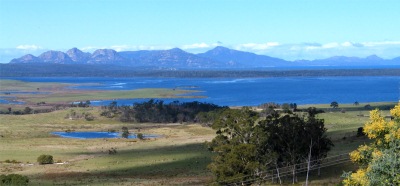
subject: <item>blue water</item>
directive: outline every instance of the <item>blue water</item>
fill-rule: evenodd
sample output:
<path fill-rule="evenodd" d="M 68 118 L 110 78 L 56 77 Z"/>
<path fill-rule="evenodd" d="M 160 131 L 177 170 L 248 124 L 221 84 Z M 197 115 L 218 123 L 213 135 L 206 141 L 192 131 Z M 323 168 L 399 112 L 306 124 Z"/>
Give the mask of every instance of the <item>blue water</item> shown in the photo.
<path fill-rule="evenodd" d="M 0 96 L 0 104 L 11 104 L 20 105 L 25 104 L 25 102 L 21 102 L 16 100 L 15 101 L 16 97 L 4 96 Z"/>
<path fill-rule="evenodd" d="M 284 77 L 262 78 L 100 78 L 96 77 L 90 78 L 72 78 L 62 77 L 40 78 L 12 78 L 19 80 L 37 82 L 87 83 L 91 84 L 69 88 L 87 90 L 91 89 L 100 90 L 130 90 L 144 88 L 168 88 L 172 89 L 177 88 L 201 91 L 191 95 L 204 96 L 207 98 L 183 99 L 162 99 L 167 102 L 177 100 L 182 101 L 198 101 L 217 104 L 223 106 L 252 106 L 267 102 L 304 104 L 325 103 L 336 101 L 340 103 L 369 102 L 394 101 L 399 101 L 400 97 L 400 76 L 388 77 L 371 77 L 367 76 L 363 77 Z M 149 100 L 147 99 L 122 99 L 116 101 L 121 105 L 130 105 L 135 102 Z M 92 100 L 92 105 L 107 105 L 113 100 Z"/>
<path fill-rule="evenodd" d="M 115 132 L 52 132 L 51 134 L 57 135 L 64 138 L 68 138 L 85 139 L 105 138 L 121 138 L 121 133 Z M 156 135 L 144 135 L 144 138 L 154 138 L 159 137 Z M 135 139 L 138 137 L 134 134 L 132 134 L 127 138 L 131 139 Z"/>

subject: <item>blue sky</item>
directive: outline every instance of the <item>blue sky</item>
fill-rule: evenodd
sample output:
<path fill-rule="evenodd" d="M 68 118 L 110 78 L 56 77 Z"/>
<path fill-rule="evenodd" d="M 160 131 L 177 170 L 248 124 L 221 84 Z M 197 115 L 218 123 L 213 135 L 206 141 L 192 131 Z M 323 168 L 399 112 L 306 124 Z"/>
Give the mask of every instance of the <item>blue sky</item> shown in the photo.
<path fill-rule="evenodd" d="M 65 51 L 73 47 L 86 51 L 92 51 L 99 48 L 112 48 L 116 50 L 168 49 L 178 47 L 190 52 L 198 53 L 206 51 L 220 45 L 234 49 L 258 53 L 290 60 L 299 59 L 314 59 L 340 55 L 364 57 L 375 54 L 384 58 L 391 58 L 400 56 L 400 0 L 331 0 L 327 1 L 319 0 L 0 0 L 0 62 L 7 62 L 14 57 L 29 53 L 37 55 L 49 49 Z"/>

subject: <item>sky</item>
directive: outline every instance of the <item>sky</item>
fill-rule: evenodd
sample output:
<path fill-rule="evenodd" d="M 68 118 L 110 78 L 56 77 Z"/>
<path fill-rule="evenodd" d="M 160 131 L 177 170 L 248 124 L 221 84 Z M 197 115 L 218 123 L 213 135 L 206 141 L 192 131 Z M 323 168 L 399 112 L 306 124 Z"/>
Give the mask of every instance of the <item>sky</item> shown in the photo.
<path fill-rule="evenodd" d="M 36 55 L 48 50 L 54 50 L 65 51 L 74 47 L 90 52 L 102 48 L 110 48 L 118 51 L 168 49 L 177 47 L 189 52 L 196 53 L 204 52 L 218 46 L 291 60 L 304 59 L 319 59 L 334 56 L 347 56 L 364 57 L 375 54 L 385 59 L 389 59 L 400 56 L 400 0 L 258 0 L 0 0 L 0 63 L 6 63 L 12 59 L 29 53 Z"/>

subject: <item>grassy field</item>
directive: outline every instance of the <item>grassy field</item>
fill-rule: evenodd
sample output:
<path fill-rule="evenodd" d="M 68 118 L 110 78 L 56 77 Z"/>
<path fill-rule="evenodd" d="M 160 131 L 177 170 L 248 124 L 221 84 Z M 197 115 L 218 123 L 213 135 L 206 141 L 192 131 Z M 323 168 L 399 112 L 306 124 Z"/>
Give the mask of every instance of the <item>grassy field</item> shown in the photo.
<path fill-rule="evenodd" d="M 48 113 L 21 115 L 12 115 L 4 114 L 0 115 L 0 174 L 7 174 L 14 173 L 27 175 L 30 179 L 32 185 L 206 185 L 212 181 L 212 176 L 206 167 L 211 161 L 212 153 L 208 151 L 204 144 L 205 141 L 209 141 L 215 136 L 215 132 L 210 128 L 194 124 L 153 124 L 123 123 L 117 120 L 101 117 L 99 108 L 91 107 L 87 108 L 73 108 L 76 113 L 90 112 L 95 116 L 94 122 L 83 119 L 72 120 L 65 117 L 72 109 L 59 110 Z M 328 156 L 332 156 L 349 153 L 360 145 L 370 141 L 364 137 L 355 137 L 358 128 L 363 126 L 369 119 L 369 109 L 380 108 L 384 116 L 389 115 L 389 111 L 396 103 L 360 103 L 360 105 L 344 104 L 339 104 L 339 109 L 332 109 L 327 105 L 302 105 L 298 108 L 306 108 L 313 106 L 323 110 L 317 117 L 325 120 L 325 125 L 328 130 L 328 135 L 333 141 L 335 145 Z M 121 92 L 75 92 L 64 93 L 65 84 L 27 83 L 1 80 L 1 91 L 10 91 L 12 87 L 19 91 L 41 91 L 52 92 L 52 94 L 36 95 L 28 98 L 21 95 L 22 99 L 38 102 L 43 99 L 46 103 L 50 101 L 84 100 L 91 96 L 95 96 L 99 99 L 113 97 L 149 95 L 154 96 L 158 95 L 165 96 L 175 95 L 180 90 L 150 89 L 136 90 Z M 87 140 L 62 138 L 51 135 L 50 132 L 71 130 L 80 131 L 104 131 L 115 130 L 120 131 L 124 125 L 133 133 L 156 134 L 161 138 L 144 140 L 130 139 L 93 139 Z M 310 177 L 312 185 L 337 185 L 341 180 L 340 175 L 345 171 L 355 170 L 356 166 L 349 162 L 344 164 L 322 169 L 320 178 L 312 171 Z M 48 154 L 53 155 L 56 162 L 61 162 L 61 164 L 43 165 L 37 165 L 36 160 L 40 154 Z M 304 184 L 305 175 L 300 173 L 298 185 Z M 108 150 L 116 148 L 118 153 L 110 155 Z M 9 105 L 2 104 L 0 108 L 6 109 Z M 22 109 L 27 105 L 13 106 Z M 10 161 L 15 161 L 20 163 L 6 163 Z M 364 108 L 368 104 L 370 108 Z"/>
<path fill-rule="evenodd" d="M 149 124 L 128 124 L 102 118 L 96 118 L 95 121 L 75 120 L 63 119 L 70 110 L 62 110 L 49 113 L 18 116 L 10 115 L 0 115 L 0 136 L 0 156 L 2 161 L 0 170 L 1 174 L 17 173 L 27 175 L 31 178 L 32 184 L 51 185 L 55 184 L 78 185 L 105 185 L 116 184 L 123 185 L 140 184 L 149 185 L 172 184 L 182 184 L 186 185 L 207 183 L 211 178 L 206 168 L 211 159 L 211 153 L 207 151 L 204 145 L 204 141 L 213 139 L 214 133 L 212 129 L 196 125 L 187 125 L 165 124 L 161 125 Z M 89 140 L 73 139 L 66 139 L 53 136 L 49 132 L 56 131 L 72 130 L 81 131 L 97 131 L 120 130 L 124 126 L 128 127 L 131 132 L 140 132 L 146 134 L 157 134 L 163 136 L 157 139 L 142 140 L 130 139 L 93 139 Z M 67 162 L 67 164 L 37 165 L 36 158 L 42 154 L 50 154 L 54 156 L 54 160 L 60 162 Z M 98 113 L 97 109 L 88 108 L 74 110 L 78 112 L 87 112 Z M 108 150 L 112 148 L 116 148 L 118 152 L 114 155 L 109 155 Z M 22 162 L 17 164 L 5 163 L 6 160 Z"/>
<path fill-rule="evenodd" d="M 25 102 L 31 106 L 41 102 L 50 103 L 70 103 L 75 101 L 98 100 L 113 100 L 117 99 L 140 98 L 192 98 L 197 96 L 183 95 L 195 92 L 197 92 L 192 90 L 175 89 L 157 88 L 152 88 L 118 91 L 83 90 L 71 89 L 67 87 L 76 86 L 79 84 L 52 83 L 48 83 L 26 82 L 14 80 L 0 80 L 0 91 L 3 92 L 3 97 L 8 97 L 20 101 Z M 8 92 L 13 92 L 9 94 L 5 94 Z"/>
<path fill-rule="evenodd" d="M 73 108 L 77 113 L 84 112 L 90 112 L 97 117 L 93 121 L 64 119 L 71 109 L 55 111 L 50 113 L 23 115 L 0 115 L 0 168 L 0 174 L 18 173 L 29 176 L 33 185 L 126 185 L 203 185 L 208 183 L 212 180 L 212 176 L 206 167 L 210 163 L 212 155 L 205 147 L 204 142 L 212 139 L 215 133 L 212 129 L 192 124 L 152 124 L 122 123 L 116 120 L 100 117 L 98 108 Z M 354 137 L 355 131 L 368 120 L 368 111 L 358 111 L 354 110 L 344 112 L 336 111 L 319 114 L 318 117 L 325 119 L 328 135 L 333 139 L 335 146 L 329 155 L 336 155 L 350 152 L 359 145 L 369 141 L 363 137 Z M 162 138 L 145 140 L 129 139 L 92 139 L 88 140 L 59 138 L 50 134 L 50 132 L 70 130 L 81 131 L 98 131 L 119 130 L 124 126 L 128 127 L 131 132 L 139 132 L 149 134 L 159 134 Z M 353 164 L 347 163 L 331 168 L 322 169 L 322 176 L 317 178 L 316 173 L 311 173 L 311 182 L 315 185 L 334 185 L 340 182 L 342 171 L 350 171 L 356 168 Z M 42 154 L 52 154 L 56 162 L 66 162 L 66 164 L 38 165 L 35 159 Z M 118 152 L 114 155 L 109 155 L 108 150 L 115 147 Z M 304 175 L 299 175 L 299 184 L 303 183 Z M 4 162 L 7 160 L 21 162 L 16 164 Z M 376 104 L 382 106 L 388 103 Z M 365 115 L 360 117 L 360 112 Z M 385 115 L 389 111 L 383 111 Z"/>

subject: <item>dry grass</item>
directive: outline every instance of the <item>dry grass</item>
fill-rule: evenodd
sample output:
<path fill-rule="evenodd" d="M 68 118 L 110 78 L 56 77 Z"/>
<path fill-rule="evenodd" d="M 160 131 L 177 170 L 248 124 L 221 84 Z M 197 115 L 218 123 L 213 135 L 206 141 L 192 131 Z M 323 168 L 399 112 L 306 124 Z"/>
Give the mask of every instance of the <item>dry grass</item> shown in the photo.
<path fill-rule="evenodd" d="M 157 185 L 169 183 L 174 183 L 182 185 L 205 184 L 211 178 L 206 166 L 211 160 L 211 155 L 203 144 L 205 140 L 211 140 L 215 134 L 213 130 L 197 125 L 157 124 L 128 124 L 104 118 L 96 118 L 95 121 L 75 120 L 63 119 L 70 110 L 63 110 L 44 114 L 16 116 L 10 115 L 0 115 L 0 136 L 0 150 L 1 164 L 0 174 L 19 173 L 30 177 L 32 184 L 50 185 L 55 184 L 77 185 L 88 184 L 92 185 L 115 184 L 129 185 L 133 183 L 140 185 Z M 81 131 L 106 131 L 110 129 L 120 130 L 122 126 L 127 126 L 131 132 L 138 132 L 139 128 L 141 133 L 156 134 L 163 136 L 158 139 L 141 140 L 129 139 L 91 139 L 87 140 L 73 139 L 66 139 L 53 136 L 48 132 L 70 129 Z M 66 162 L 68 164 L 39 165 L 35 163 L 37 157 L 42 154 L 50 154 L 54 156 L 55 161 Z M 97 109 L 86 108 L 76 110 L 97 113 Z M 14 164 L 4 163 L 6 159 L 22 162 L 21 164 Z M 113 155 L 108 154 L 109 148 L 117 148 L 117 154 Z"/>

